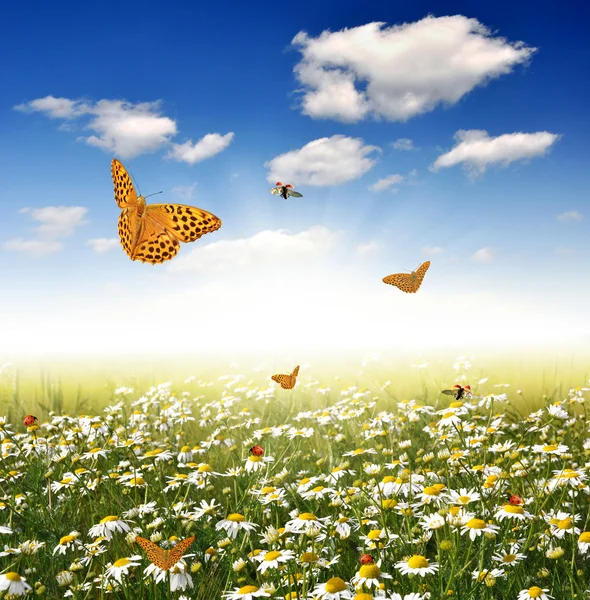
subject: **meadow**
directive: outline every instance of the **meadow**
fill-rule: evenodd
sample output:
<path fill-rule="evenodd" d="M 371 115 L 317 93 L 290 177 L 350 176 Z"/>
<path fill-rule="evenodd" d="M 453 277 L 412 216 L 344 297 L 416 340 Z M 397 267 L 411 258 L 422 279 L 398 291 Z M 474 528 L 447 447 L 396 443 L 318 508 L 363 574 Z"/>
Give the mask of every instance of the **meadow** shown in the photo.
<path fill-rule="evenodd" d="M 46 598 L 245 599 L 367 600 L 377 598 L 394 600 L 588 598 L 590 536 L 587 466 L 590 442 L 585 418 L 590 391 L 587 361 L 571 358 L 550 361 L 458 358 L 433 363 L 421 357 L 389 360 L 370 356 L 362 360 L 302 364 L 295 389 L 285 391 L 269 379 L 272 373 L 290 372 L 295 364 L 232 362 L 145 364 L 143 369 L 104 363 L 0 364 L 0 599 L 33 595 Z M 136 540 L 139 535 L 170 551 L 182 540 L 195 536 L 182 558 L 167 570 L 159 569 Z M 457 399 L 439 393 L 456 383 L 472 385 L 473 397 Z M 23 417 L 30 413 L 39 419 L 25 427 Z M 157 550 L 154 562 L 167 559 L 165 553 Z"/>

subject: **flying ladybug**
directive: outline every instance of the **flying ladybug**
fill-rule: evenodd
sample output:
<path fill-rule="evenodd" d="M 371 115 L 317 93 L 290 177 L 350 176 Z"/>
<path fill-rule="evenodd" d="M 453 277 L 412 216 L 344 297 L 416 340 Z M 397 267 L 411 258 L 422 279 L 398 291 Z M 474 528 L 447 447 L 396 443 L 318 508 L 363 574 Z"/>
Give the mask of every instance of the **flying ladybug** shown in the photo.
<path fill-rule="evenodd" d="M 441 393 L 454 396 L 458 400 L 464 398 L 468 399 L 473 397 L 473 394 L 469 385 L 464 386 L 458 385 L 460 384 L 455 384 L 452 389 L 444 390 Z"/>
<path fill-rule="evenodd" d="M 289 196 L 296 197 L 302 197 L 302 194 L 294 190 L 292 184 L 283 185 L 280 181 L 276 183 L 276 187 L 271 188 L 270 192 L 274 195 L 278 195 L 282 196 L 286 200 Z"/>

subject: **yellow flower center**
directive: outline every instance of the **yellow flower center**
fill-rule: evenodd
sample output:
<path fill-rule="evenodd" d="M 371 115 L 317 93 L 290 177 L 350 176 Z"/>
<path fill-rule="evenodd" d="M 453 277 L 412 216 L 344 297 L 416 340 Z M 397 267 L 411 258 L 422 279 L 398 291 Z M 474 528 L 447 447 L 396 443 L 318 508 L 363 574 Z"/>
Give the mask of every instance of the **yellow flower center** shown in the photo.
<path fill-rule="evenodd" d="M 161 449 L 156 449 L 146 452 L 146 457 L 151 457 L 156 456 L 163 452 L 163 450 Z"/>
<path fill-rule="evenodd" d="M 248 460 L 252 462 L 259 462 L 261 461 L 263 457 L 260 456 L 250 455 Z"/>
<path fill-rule="evenodd" d="M 272 493 L 277 489 L 273 487 L 264 487 L 261 489 L 261 493 L 264 494 L 268 494 Z"/>
<path fill-rule="evenodd" d="M 313 488 L 312 492 L 318 493 L 324 490 L 324 486 L 318 486 L 314 488 Z"/>
<path fill-rule="evenodd" d="M 300 486 L 305 485 L 310 482 L 310 478 L 305 478 L 301 480 L 299 484 Z"/>
<path fill-rule="evenodd" d="M 242 515 L 238 513 L 231 513 L 227 518 L 227 520 L 235 522 L 241 522 L 245 521 L 245 517 Z"/>
<path fill-rule="evenodd" d="M 372 595 L 364 593 L 358 593 L 360 594 L 356 594 L 353 598 L 353 600 L 373 600 L 374 597 Z"/>
<path fill-rule="evenodd" d="M 130 565 L 130 560 L 127 558 L 122 558 L 118 560 L 113 564 L 113 567 L 123 567 L 128 565 L 129 563 Z"/>
<path fill-rule="evenodd" d="M 200 465 L 197 470 L 199 472 L 212 472 L 212 468 L 211 466 L 207 464 L 202 464 L 204 465 Z"/>
<path fill-rule="evenodd" d="M 76 540 L 76 536 L 71 535 L 67 535 L 60 538 L 59 544 L 62 545 L 72 542 L 75 538 Z"/>
<path fill-rule="evenodd" d="M 190 451 L 190 447 L 186 445 L 182 447 L 181 450 L 182 453 L 185 453 Z"/>
<path fill-rule="evenodd" d="M 145 480 L 144 479 L 140 477 L 141 478 L 133 478 L 128 482 L 132 485 L 143 485 L 145 484 Z"/>
<path fill-rule="evenodd" d="M 382 478 L 382 483 L 391 483 L 395 482 L 396 478 L 393 476 L 386 476 Z"/>
<path fill-rule="evenodd" d="M 349 521 L 349 518 L 347 517 L 340 517 L 337 522 L 340 523 L 345 523 Z"/>
<path fill-rule="evenodd" d="M 72 480 L 72 478 L 70 477 L 66 478 L 65 478 L 60 481 L 61 484 L 65 485 L 69 484 Z"/>
<path fill-rule="evenodd" d="M 579 542 L 584 543 L 590 543 L 590 532 L 582 532 L 579 537 Z"/>
<path fill-rule="evenodd" d="M 563 479 L 574 478 L 579 477 L 580 475 L 577 471 L 570 469 L 565 469 L 558 477 L 565 478 Z"/>
<path fill-rule="evenodd" d="M 277 558 L 281 556 L 281 552 L 279 551 L 270 551 L 265 554 L 264 560 L 267 561 L 273 561 L 277 559 Z"/>
<path fill-rule="evenodd" d="M 89 454 L 94 454 L 98 453 L 102 451 L 102 448 L 92 448 L 94 449 L 90 450 Z"/>
<path fill-rule="evenodd" d="M 508 564 L 514 562 L 516 559 L 517 558 L 515 554 L 508 554 L 504 556 L 502 560 L 503 563 Z"/>
<path fill-rule="evenodd" d="M 466 527 L 473 529 L 484 529 L 486 526 L 486 522 L 480 519 L 475 518 L 470 520 L 466 523 Z"/>
<path fill-rule="evenodd" d="M 545 452 L 549 452 L 554 451 L 558 449 L 558 445 L 556 444 L 550 444 L 552 445 L 547 445 L 543 446 L 542 450 Z M 540 589 L 535 587 L 534 588 L 530 588 L 533 589 Z M 530 589 L 529 591 L 530 594 Z"/>
<path fill-rule="evenodd" d="M 504 506 L 504 511 L 509 513 L 516 514 L 524 514 L 524 510 L 522 506 L 507 504 L 505 505 Z"/>
<path fill-rule="evenodd" d="M 471 497 L 466 495 L 462 495 L 457 498 L 457 503 L 464 505 L 468 504 L 471 500 Z"/>
<path fill-rule="evenodd" d="M 301 520 L 309 521 L 313 521 L 317 520 L 317 517 L 311 513 L 301 513 L 298 518 Z"/>
<path fill-rule="evenodd" d="M 301 562 L 306 563 L 310 563 L 314 562 L 318 560 L 318 555 L 314 553 L 310 552 L 306 552 L 301 555 L 300 560 Z"/>
<path fill-rule="evenodd" d="M 382 507 L 386 509 L 393 508 L 395 508 L 398 504 L 398 502 L 394 499 L 385 499 L 383 500 L 382 501 Z"/>
<path fill-rule="evenodd" d="M 567 518 L 559 521 L 557 525 L 558 528 L 564 530 L 570 529 L 572 526 L 572 522 L 571 518 Z"/>
<path fill-rule="evenodd" d="M 376 579 L 380 577 L 381 573 L 380 568 L 375 564 L 370 564 L 368 565 L 364 565 L 360 567 L 359 572 L 359 577 L 366 579 Z"/>
<path fill-rule="evenodd" d="M 107 516 L 100 521 L 100 524 L 103 524 L 109 522 L 116 521 L 118 520 L 118 516 Z"/>
<path fill-rule="evenodd" d="M 4 577 L 10 581 L 15 582 L 20 582 L 21 578 L 19 574 L 15 572 L 9 572 L 4 575 Z"/>
<path fill-rule="evenodd" d="M 248 586 L 244 586 L 239 589 L 238 593 L 243 595 L 250 594 L 257 592 L 259 588 L 255 586 L 251 585 L 246 585 Z"/>
<path fill-rule="evenodd" d="M 379 539 L 381 536 L 382 532 L 383 531 L 379 529 L 377 530 L 372 530 L 367 534 L 367 538 L 371 540 Z"/>
<path fill-rule="evenodd" d="M 346 590 L 346 584 L 341 578 L 337 577 L 333 577 L 326 582 L 325 587 L 327 593 L 332 594 L 340 592 Z"/>
<path fill-rule="evenodd" d="M 538 598 L 542 596 L 543 592 L 543 590 L 537 586 L 532 586 L 534 587 L 529 588 L 528 593 L 530 598 Z"/>
<path fill-rule="evenodd" d="M 424 494 L 434 496 L 438 496 L 440 493 L 440 489 L 437 488 L 433 486 L 428 486 L 430 487 L 425 487 L 423 491 Z"/>
<path fill-rule="evenodd" d="M 429 564 L 428 560 L 424 557 L 420 555 L 413 555 L 407 562 L 408 566 L 413 569 L 429 568 Z"/>

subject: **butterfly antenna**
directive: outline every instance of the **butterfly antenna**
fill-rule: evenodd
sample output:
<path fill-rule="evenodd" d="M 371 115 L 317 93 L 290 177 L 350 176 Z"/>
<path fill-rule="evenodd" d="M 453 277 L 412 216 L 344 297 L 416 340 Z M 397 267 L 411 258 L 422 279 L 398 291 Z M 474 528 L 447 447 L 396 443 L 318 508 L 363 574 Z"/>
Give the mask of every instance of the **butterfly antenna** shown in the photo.
<path fill-rule="evenodd" d="M 148 198 L 154 195 L 161 194 L 164 192 L 162 191 L 154 193 L 153 193 L 149 195 L 144 197 L 144 198 Z"/>

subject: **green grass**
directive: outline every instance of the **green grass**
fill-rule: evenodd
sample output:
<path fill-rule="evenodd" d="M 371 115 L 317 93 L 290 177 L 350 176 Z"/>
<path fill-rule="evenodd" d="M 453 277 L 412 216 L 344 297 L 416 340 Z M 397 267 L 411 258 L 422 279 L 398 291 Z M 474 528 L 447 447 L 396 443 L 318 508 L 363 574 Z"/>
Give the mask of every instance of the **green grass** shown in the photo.
<path fill-rule="evenodd" d="M 0 545 L 22 551 L 0 557 L 1 573 L 19 573 L 42 597 L 59 598 L 69 588 L 75 598 L 179 598 L 166 583 L 143 577 L 149 561 L 133 539 L 137 533 L 163 544 L 171 536 L 196 536 L 185 565 L 193 580 L 186 597 L 217 600 L 229 589 L 273 585 L 276 599 L 297 592 L 305 599 L 319 583 L 352 588 L 355 575 L 373 572 L 389 593 L 431 593 L 430 600 L 452 597 L 462 600 L 516 599 L 521 590 L 539 586 L 556 598 L 585 598 L 590 581 L 578 533 L 590 529 L 585 472 L 586 392 L 569 392 L 589 382 L 583 361 L 576 358 L 531 362 L 493 358 L 472 360 L 469 370 L 453 371 L 453 360 L 432 361 L 425 370 L 409 367 L 421 360 L 396 358 L 359 364 L 358 358 L 331 364 L 316 363 L 301 369 L 295 390 L 283 391 L 267 378 L 274 372 L 289 372 L 295 364 L 271 365 L 256 373 L 252 363 L 221 367 L 199 363 L 144 363 L 141 370 L 122 364 L 40 364 L 24 363 L 0 373 L 0 402 L 7 419 L 0 427 L 3 453 L 0 468 L 0 525 L 13 531 L 0 534 Z M 452 398 L 437 393 L 458 381 L 476 386 L 482 378 L 489 378 L 477 388 L 478 395 L 507 393 L 509 404 L 497 400 L 473 409 L 451 405 Z M 237 512 L 257 528 L 229 540 L 215 525 Z M 323 520 L 317 534 L 280 531 L 293 519 L 291 514 L 312 514 Z M 519 521 L 497 517 L 511 493 L 523 496 L 530 519 Z M 415 555 L 439 567 L 424 578 L 401 573 L 398 564 Z M 260 572 L 252 554 L 293 553 L 281 568 Z M 131 567 L 119 583 L 107 577 L 108 565 L 139 554 L 141 566 Z M 111 515 L 123 520 L 126 531 L 115 531 L 108 541 L 92 529 Z M 449 516 L 460 506 L 450 493 L 464 490 L 473 497 L 461 526 Z M 495 553 L 510 553 L 515 545 L 526 558 L 514 565 L 503 565 L 492 558 Z M 583 480 L 579 490 L 567 485 L 571 478 L 555 479 L 553 471 L 578 470 Z M 422 516 L 439 513 L 444 525 L 425 536 Z M 264 464 L 251 459 L 247 450 L 257 442 L 273 460 Z M 489 521 L 498 528 L 471 541 L 463 530 L 476 532 Z M 21 417 L 31 412 L 41 421 L 26 432 Z M 369 552 L 381 567 L 361 567 L 359 557 Z M 500 568 L 505 573 L 479 580 L 471 573 Z M 177 464 L 184 445 L 194 453 L 188 466 Z M 54 552 L 61 539 L 74 531 L 64 554 Z M 349 537 L 338 530 L 340 516 L 353 525 Z M 136 508 L 155 501 L 155 513 L 140 515 Z M 549 403 L 559 405 L 569 418 L 547 412 Z M 272 526 L 280 532 L 263 542 L 260 536 Z M 247 464 L 262 466 L 259 471 L 235 473 Z M 456 423 L 439 422 L 454 410 L 458 411 Z M 418 405 L 433 405 L 441 414 L 427 413 Z M 120 385 L 135 388 L 128 394 L 114 393 Z M 197 509 L 214 500 L 213 508 L 201 515 Z M 157 450 L 170 452 L 169 458 L 157 462 Z M 565 450 L 551 455 L 552 444 L 564 444 Z M 244 376 L 232 384 L 219 375 Z M 340 468 L 346 472 L 342 479 L 331 478 Z M 513 442 L 500 452 L 494 444 Z M 152 387 L 171 379 L 172 387 Z M 87 454 L 101 448 L 106 454 Z M 415 485 L 406 493 L 411 476 Z M 527 420 L 534 409 L 542 412 Z M 423 492 L 434 502 L 422 501 Z"/>

